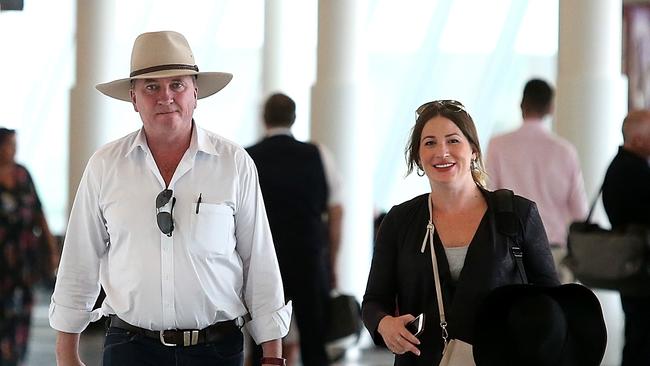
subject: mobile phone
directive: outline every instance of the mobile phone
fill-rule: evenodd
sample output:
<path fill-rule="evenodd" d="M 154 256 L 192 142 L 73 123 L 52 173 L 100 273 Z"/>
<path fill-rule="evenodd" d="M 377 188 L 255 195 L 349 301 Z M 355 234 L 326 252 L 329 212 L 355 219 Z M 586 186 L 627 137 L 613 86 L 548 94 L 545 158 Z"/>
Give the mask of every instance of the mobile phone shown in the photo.
<path fill-rule="evenodd" d="M 417 336 L 421 334 L 424 329 L 425 317 L 424 313 L 420 313 L 415 319 L 406 324 L 406 329 L 410 332 L 415 336 Z"/>

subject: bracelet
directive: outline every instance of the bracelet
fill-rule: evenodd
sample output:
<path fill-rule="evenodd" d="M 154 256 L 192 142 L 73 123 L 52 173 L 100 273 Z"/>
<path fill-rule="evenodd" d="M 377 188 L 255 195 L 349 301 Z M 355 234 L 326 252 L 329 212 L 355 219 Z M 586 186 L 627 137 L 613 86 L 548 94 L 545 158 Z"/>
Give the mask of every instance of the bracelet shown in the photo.
<path fill-rule="evenodd" d="M 271 357 L 264 357 L 260 360 L 262 365 L 267 364 L 273 365 L 286 366 L 286 360 L 285 358 Z"/>

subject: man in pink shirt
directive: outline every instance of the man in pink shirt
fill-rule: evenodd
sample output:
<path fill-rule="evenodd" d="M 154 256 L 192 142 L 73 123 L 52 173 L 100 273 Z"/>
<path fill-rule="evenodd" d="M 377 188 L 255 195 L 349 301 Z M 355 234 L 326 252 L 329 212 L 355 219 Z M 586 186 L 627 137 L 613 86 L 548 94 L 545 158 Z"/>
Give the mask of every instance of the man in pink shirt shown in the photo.
<path fill-rule="evenodd" d="M 576 149 L 570 142 L 554 134 L 544 126 L 543 119 L 552 113 L 553 88 L 541 79 L 532 79 L 525 84 L 521 105 L 523 120 L 521 127 L 515 131 L 492 138 L 488 147 L 486 164 L 490 187 L 494 189 L 507 188 L 536 202 L 546 230 L 560 278 L 564 282 L 569 282 L 573 279 L 567 268 L 560 265 L 560 261 L 566 254 L 566 239 L 569 224 L 573 221 L 585 219 L 588 207 L 582 175 Z"/>

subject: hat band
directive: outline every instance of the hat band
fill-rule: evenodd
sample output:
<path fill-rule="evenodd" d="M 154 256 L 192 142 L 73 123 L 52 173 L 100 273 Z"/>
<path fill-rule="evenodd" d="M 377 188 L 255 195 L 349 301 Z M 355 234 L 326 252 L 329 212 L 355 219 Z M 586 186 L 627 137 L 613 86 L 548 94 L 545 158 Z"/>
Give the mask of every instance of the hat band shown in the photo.
<path fill-rule="evenodd" d="M 192 70 L 197 72 L 199 71 L 198 66 L 194 65 L 180 64 L 167 64 L 163 65 L 160 65 L 146 68 L 134 71 L 130 73 L 130 77 L 133 77 L 144 74 L 154 72 L 166 70 Z"/>

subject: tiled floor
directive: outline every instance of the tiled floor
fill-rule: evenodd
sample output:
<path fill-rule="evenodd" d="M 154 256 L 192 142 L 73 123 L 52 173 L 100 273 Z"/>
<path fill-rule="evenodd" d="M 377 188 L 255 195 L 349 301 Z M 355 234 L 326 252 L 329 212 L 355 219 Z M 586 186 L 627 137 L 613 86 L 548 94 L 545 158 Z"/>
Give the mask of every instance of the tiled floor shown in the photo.
<path fill-rule="evenodd" d="M 56 332 L 49 327 L 47 316 L 47 308 L 50 296 L 46 293 L 39 293 L 37 297 L 37 304 L 34 314 L 30 347 L 26 366 L 46 366 L 55 365 L 54 346 Z M 622 323 L 623 319 L 620 308 L 620 302 L 616 293 L 608 292 L 596 292 L 601 302 L 605 315 L 608 331 L 608 346 L 602 366 L 614 366 L 619 364 L 620 352 L 622 345 Z M 388 366 L 393 364 L 393 357 L 388 351 L 370 346 L 369 336 L 365 333 L 357 347 L 348 350 L 344 360 L 332 366 Z M 81 356 L 87 366 L 99 366 L 101 362 L 101 352 L 103 337 L 101 326 L 95 326 L 88 329 L 82 334 L 80 348 Z"/>

